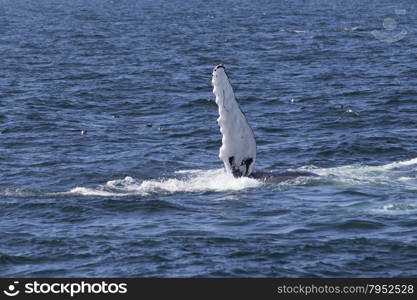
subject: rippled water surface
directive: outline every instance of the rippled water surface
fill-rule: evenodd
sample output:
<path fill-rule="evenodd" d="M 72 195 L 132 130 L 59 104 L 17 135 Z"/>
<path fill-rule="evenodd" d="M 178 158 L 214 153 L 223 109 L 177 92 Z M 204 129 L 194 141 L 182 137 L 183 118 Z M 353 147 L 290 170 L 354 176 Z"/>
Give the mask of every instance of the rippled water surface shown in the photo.
<path fill-rule="evenodd" d="M 415 1 L 155 1 L 21 1 L 1 0 L 0 12 L 0 276 L 41 276 L 212 277 L 417 276 L 417 42 Z M 236 179 L 224 173 L 218 155 L 221 139 L 211 84 L 211 69 L 220 62 L 224 62 L 242 107 L 256 135 L 258 147 L 257 167 L 261 169 L 306 169 L 321 175 L 313 178 L 299 178 L 279 184 L 270 184 L 247 178 Z"/>

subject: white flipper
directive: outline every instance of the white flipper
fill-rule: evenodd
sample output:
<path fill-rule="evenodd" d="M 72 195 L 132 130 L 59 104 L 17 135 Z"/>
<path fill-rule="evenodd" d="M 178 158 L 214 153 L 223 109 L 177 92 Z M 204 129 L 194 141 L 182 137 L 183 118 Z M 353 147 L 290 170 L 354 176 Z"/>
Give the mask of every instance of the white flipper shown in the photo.
<path fill-rule="evenodd" d="M 219 157 L 224 163 L 227 172 L 231 173 L 236 177 L 245 176 L 249 176 L 253 170 L 256 158 L 256 142 L 253 132 L 239 106 L 235 98 L 233 90 L 223 66 L 219 65 L 214 68 L 212 75 L 213 92 L 216 97 L 216 102 L 219 108 L 219 117 L 217 121 L 220 127 L 220 131 L 222 134 L 222 145 L 220 149 Z"/>

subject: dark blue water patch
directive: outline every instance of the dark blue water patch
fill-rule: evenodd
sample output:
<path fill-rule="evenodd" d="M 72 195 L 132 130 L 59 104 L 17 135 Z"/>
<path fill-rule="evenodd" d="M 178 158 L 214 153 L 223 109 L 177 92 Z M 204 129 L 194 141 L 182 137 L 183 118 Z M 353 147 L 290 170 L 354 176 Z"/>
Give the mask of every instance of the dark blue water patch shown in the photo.
<path fill-rule="evenodd" d="M 1 254 L 0 255 L 0 264 L 3 265 L 15 265 L 20 264 L 33 263 L 34 261 L 34 260 L 29 258 L 16 256 L 12 256 Z"/>

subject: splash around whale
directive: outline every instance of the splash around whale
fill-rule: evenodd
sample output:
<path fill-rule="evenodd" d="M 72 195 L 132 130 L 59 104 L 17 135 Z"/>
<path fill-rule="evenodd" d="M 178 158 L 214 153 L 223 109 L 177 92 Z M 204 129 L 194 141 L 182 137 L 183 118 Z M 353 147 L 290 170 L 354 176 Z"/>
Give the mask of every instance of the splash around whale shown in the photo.
<path fill-rule="evenodd" d="M 213 69 L 212 78 L 213 92 L 216 98 L 216 103 L 219 109 L 219 117 L 217 120 L 222 136 L 222 145 L 219 152 L 219 158 L 223 161 L 226 172 L 233 174 L 234 177 L 249 177 L 270 182 L 280 182 L 302 176 L 319 176 L 313 173 L 305 171 L 279 170 L 280 171 L 255 170 L 254 167 L 256 159 L 256 140 L 252 129 L 250 126 L 235 97 L 233 89 L 225 70 L 224 66 L 220 64 Z"/>

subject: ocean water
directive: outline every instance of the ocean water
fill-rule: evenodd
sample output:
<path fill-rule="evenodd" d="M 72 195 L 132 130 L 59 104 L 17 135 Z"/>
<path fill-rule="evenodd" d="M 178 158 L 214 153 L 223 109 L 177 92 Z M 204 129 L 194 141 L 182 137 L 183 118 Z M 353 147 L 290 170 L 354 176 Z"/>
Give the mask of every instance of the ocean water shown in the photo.
<path fill-rule="evenodd" d="M 117 1 L 43 1 L 1 0 L 0 9 L 0 277 L 103 277 L 366 277 L 417 276 L 417 9 L 415 1 Z M 239 101 L 255 133 L 258 151 L 256 165 L 258 169 L 306 169 L 321 175 L 313 178 L 299 178 L 278 184 L 270 184 L 247 178 L 236 179 L 225 173 L 218 155 L 221 137 L 216 121 L 218 112 L 210 84 L 212 67 L 221 62 L 225 65 Z"/>

